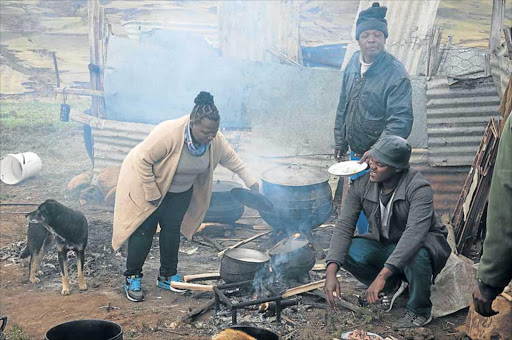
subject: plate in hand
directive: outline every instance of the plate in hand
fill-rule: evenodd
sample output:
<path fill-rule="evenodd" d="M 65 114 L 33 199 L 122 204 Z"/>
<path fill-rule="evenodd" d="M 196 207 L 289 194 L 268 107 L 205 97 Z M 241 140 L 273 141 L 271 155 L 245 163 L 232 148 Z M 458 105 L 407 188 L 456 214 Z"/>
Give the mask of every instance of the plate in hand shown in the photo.
<path fill-rule="evenodd" d="M 359 173 L 365 170 L 368 166 L 367 162 L 359 163 L 356 161 L 346 161 L 344 162 L 340 162 L 333 165 L 328 169 L 329 173 L 336 176 L 351 176 Z"/>

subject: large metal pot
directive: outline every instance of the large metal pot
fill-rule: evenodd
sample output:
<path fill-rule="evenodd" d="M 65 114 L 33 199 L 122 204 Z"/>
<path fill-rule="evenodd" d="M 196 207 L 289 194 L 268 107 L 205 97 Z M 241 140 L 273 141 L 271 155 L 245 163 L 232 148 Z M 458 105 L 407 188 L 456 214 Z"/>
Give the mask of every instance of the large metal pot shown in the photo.
<path fill-rule="evenodd" d="M 204 218 L 204 222 L 210 222 L 228 224 L 233 224 L 244 214 L 244 205 L 239 201 L 235 199 L 231 193 L 232 188 L 242 188 L 242 185 L 238 183 L 229 181 L 224 181 L 216 180 L 212 186 L 212 194 L 209 207 Z"/>
<path fill-rule="evenodd" d="M 328 182 L 329 178 L 328 172 L 295 164 L 284 166 L 279 166 L 265 171 L 262 175 L 262 197 L 256 205 L 257 196 L 246 191 L 237 191 L 236 197 L 248 206 L 258 209 L 262 218 L 276 230 L 307 232 L 325 222 L 331 216 L 332 202 L 332 191 Z"/>
<path fill-rule="evenodd" d="M 257 272 L 264 267 L 269 265 L 270 256 L 262 252 L 250 249 L 236 248 L 226 251 L 221 259 L 220 276 L 226 283 L 231 283 L 249 280 L 253 280 Z"/>
<path fill-rule="evenodd" d="M 288 238 L 281 241 L 270 250 L 272 270 L 275 273 L 286 278 L 300 278 L 306 275 L 313 267 L 316 260 L 314 252 L 311 248 L 310 243 L 306 240 L 300 240 Z"/>
<path fill-rule="evenodd" d="M 123 340 L 123 334 L 121 326 L 113 322 L 105 320 L 76 320 L 57 325 L 48 331 L 45 336 L 45 340 L 83 340 L 87 339 L 104 340 Z"/>

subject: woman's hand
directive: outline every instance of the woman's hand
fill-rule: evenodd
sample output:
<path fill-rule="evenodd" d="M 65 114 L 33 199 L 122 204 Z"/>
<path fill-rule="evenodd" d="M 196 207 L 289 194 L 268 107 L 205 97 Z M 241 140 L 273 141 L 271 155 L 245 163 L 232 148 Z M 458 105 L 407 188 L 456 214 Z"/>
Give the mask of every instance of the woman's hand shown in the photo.
<path fill-rule="evenodd" d="M 324 288 L 324 294 L 325 292 L 327 302 L 329 307 L 333 309 L 337 309 L 337 301 L 340 297 L 340 284 L 336 276 L 338 269 L 338 265 L 335 263 L 330 263 L 326 269 L 326 276 Z"/>
<path fill-rule="evenodd" d="M 479 288 L 475 287 L 473 291 L 473 302 L 475 309 L 476 312 L 481 315 L 485 317 L 490 317 L 494 315 L 498 314 L 498 312 L 492 309 L 492 304 L 494 300 L 495 299 L 489 299 L 484 297 L 481 293 Z"/>
<path fill-rule="evenodd" d="M 257 182 L 255 183 L 252 185 L 251 185 L 250 189 L 252 192 L 259 193 L 259 183 Z"/>

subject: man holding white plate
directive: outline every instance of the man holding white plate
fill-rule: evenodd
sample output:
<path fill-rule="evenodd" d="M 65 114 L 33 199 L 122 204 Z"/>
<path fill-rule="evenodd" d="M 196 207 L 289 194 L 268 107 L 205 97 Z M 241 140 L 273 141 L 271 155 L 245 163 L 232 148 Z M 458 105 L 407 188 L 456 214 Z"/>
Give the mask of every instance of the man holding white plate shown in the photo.
<path fill-rule="evenodd" d="M 444 266 L 450 254 L 451 250 L 447 241 L 447 229 L 440 221 L 434 210 L 432 187 L 423 175 L 409 165 L 411 147 L 403 137 L 391 136 L 382 137 L 371 149 L 369 155 L 370 171 L 353 182 L 349 189 L 340 215 L 335 226 L 327 258 L 326 280 L 324 290 L 330 307 L 336 307 L 336 300 L 340 295 L 340 285 L 336 276 L 337 271 L 342 267 L 367 286 L 366 300 L 370 303 L 380 302 L 386 310 L 390 310 L 396 298 L 405 290 L 408 281 L 409 287 L 409 297 L 406 315 L 395 323 L 394 328 L 405 328 L 422 327 L 431 321 L 431 312 L 430 289 L 434 279 Z M 355 232 L 357 221 L 361 212 L 368 216 L 369 226 L 368 232 L 362 235 Z"/>

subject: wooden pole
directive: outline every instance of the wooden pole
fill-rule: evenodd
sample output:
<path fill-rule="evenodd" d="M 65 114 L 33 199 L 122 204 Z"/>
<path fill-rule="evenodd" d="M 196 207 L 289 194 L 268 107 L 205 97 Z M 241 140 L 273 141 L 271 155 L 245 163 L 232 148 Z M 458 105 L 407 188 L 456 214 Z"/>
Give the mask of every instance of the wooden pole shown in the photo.
<path fill-rule="evenodd" d="M 54 66 L 56 77 L 56 82 L 57 88 L 60 88 L 60 79 L 58 67 L 57 61 L 56 54 L 55 52 L 52 52 L 52 59 L 53 57 Z"/>
<path fill-rule="evenodd" d="M 90 56 L 90 61 L 89 68 L 91 89 L 94 91 L 99 91 L 103 92 L 103 79 L 105 60 L 105 43 L 108 38 L 108 28 L 103 7 L 99 4 L 99 0 L 88 0 L 89 34 Z M 93 116 L 101 118 L 106 118 L 105 113 L 105 108 L 104 99 L 97 96 L 93 96 L 92 101 L 91 112 Z"/>
<path fill-rule="evenodd" d="M 272 230 L 264 232 L 255 235 L 245 240 L 239 242 L 233 245 L 228 247 L 222 251 L 217 254 L 219 255 L 217 256 L 222 257 L 227 250 L 233 249 L 250 242 L 256 239 L 266 235 L 272 232 Z"/>
<path fill-rule="evenodd" d="M 493 4 L 490 35 L 489 40 L 489 52 L 492 54 L 500 44 L 501 40 L 501 31 L 503 23 L 505 7 L 505 0 L 493 0 Z"/>

